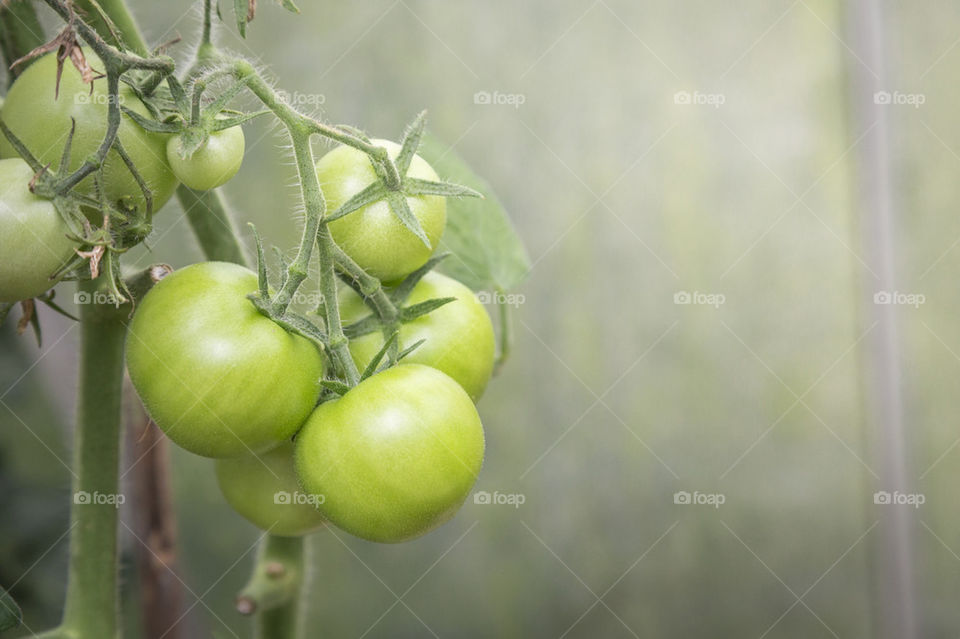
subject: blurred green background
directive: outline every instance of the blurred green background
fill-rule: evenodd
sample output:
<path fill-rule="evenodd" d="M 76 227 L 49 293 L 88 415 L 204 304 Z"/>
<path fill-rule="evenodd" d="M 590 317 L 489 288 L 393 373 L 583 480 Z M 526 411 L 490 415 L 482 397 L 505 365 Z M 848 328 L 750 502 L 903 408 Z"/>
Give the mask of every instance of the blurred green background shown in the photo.
<path fill-rule="evenodd" d="M 245 42 L 230 24 L 219 30 L 220 44 L 269 66 L 280 88 L 312 98 L 314 111 L 330 122 L 354 124 L 379 137 L 397 138 L 416 111 L 429 109 L 430 128 L 497 188 L 528 248 L 533 265 L 514 316 L 514 355 L 480 403 L 489 447 L 477 490 L 525 496 L 520 507 L 467 503 L 455 520 L 424 538 L 399 546 L 378 546 L 333 530 L 311 538 L 310 584 L 305 616 L 312 637 L 867 637 L 878 633 L 878 580 L 883 578 L 883 507 L 874 504 L 880 471 L 869 405 L 869 341 L 877 282 L 856 205 L 857 142 L 874 124 L 850 116 L 852 74 L 874 74 L 847 41 L 843 3 L 825 0 L 633 2 L 373 0 L 362 3 L 302 2 L 298 18 L 264 2 Z M 956 73 L 960 65 L 960 4 L 931 0 L 922 4 L 884 1 L 888 92 L 924 96 L 923 105 L 887 104 L 897 222 L 894 240 L 897 291 L 924 295 L 923 304 L 896 306 L 907 441 L 901 448 L 911 486 L 926 502 L 909 513 L 917 615 L 924 638 L 960 634 L 960 528 L 954 489 L 960 475 L 956 402 L 960 385 L 958 168 L 960 148 Z M 56 623 L 63 595 L 69 479 L 67 470 L 78 330 L 46 313 L 44 348 L 0 328 L 0 582 L 12 588 L 35 631 Z M 258 531 L 229 509 L 218 494 L 210 462 L 176 450 L 174 475 L 190 636 L 249 637 L 249 624 L 232 610 L 232 599 L 248 575 Z M 225 187 L 239 226 L 254 221 L 269 242 L 294 250 L 300 221 L 290 155 L 277 128 L 258 121 L 247 128 L 248 153 L 239 177 Z M 132 3 L 152 44 L 183 36 L 173 55 L 188 60 L 199 16 L 187 0 Z M 173 202 L 158 217 L 151 253 L 132 258 L 181 266 L 202 259 L 181 212 Z M 721 506 L 675 504 L 677 491 L 723 496 Z M 683 292 L 713 295 L 717 305 L 674 303 Z M 128 571 L 123 583 L 129 609 L 135 581 Z M 474 101 L 477 92 L 491 93 L 491 105 Z M 138 542 L 122 537 L 127 557 Z"/>

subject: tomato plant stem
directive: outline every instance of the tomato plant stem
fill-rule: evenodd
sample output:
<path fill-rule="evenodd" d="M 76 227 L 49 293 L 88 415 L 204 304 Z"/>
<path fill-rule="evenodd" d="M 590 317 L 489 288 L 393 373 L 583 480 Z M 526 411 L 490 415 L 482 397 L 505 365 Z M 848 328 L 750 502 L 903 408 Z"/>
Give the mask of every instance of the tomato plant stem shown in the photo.
<path fill-rule="evenodd" d="M 145 56 L 149 54 L 148 47 L 137 25 L 124 0 L 96 0 L 105 15 L 112 21 L 116 34 L 120 36 L 125 46 L 140 55 Z M 92 0 L 75 0 L 75 5 L 85 12 L 86 20 L 103 35 L 115 45 L 119 45 L 112 36 L 112 31 L 96 9 Z"/>
<path fill-rule="evenodd" d="M 336 268 L 342 275 L 356 284 L 367 305 L 371 308 L 384 323 L 394 323 L 398 317 L 398 311 L 396 306 L 384 290 L 380 280 L 368 274 L 348 255 L 339 246 L 334 246 L 334 260 Z"/>
<path fill-rule="evenodd" d="M 375 159 L 385 161 L 396 173 L 396 168 L 386 156 L 386 149 L 376 147 L 353 135 L 321 124 L 309 117 L 298 112 L 283 100 L 248 62 L 239 61 L 234 64 L 234 73 L 285 125 L 292 142 L 306 216 L 302 238 L 297 255 L 288 267 L 286 280 L 280 292 L 274 298 L 271 311 L 274 316 L 281 317 L 293 300 L 295 293 L 306 277 L 314 245 L 317 244 L 320 269 L 320 287 L 324 302 L 326 326 L 331 356 L 343 372 L 349 385 L 354 386 L 359 382 L 359 373 L 348 349 L 348 341 L 343 331 L 337 300 L 334 261 L 335 245 L 324 220 L 326 205 L 317 175 L 310 137 L 318 133 L 361 148 Z"/>
<path fill-rule="evenodd" d="M 63 628 L 79 637 L 114 637 L 117 629 L 117 534 L 118 508 L 123 499 L 118 493 L 118 469 L 124 363 L 123 354 L 126 329 L 123 320 L 129 308 L 116 309 L 111 305 L 89 304 L 82 307 L 79 389 L 73 463 L 73 500 L 71 509 L 69 574 Z M 94 299 L 98 281 L 80 283 L 80 289 Z"/>
<path fill-rule="evenodd" d="M 207 260 L 225 261 L 247 266 L 248 262 L 241 244 L 236 235 L 230 215 L 222 196 L 218 191 L 196 191 L 182 185 L 177 190 L 177 197 L 188 218 L 189 222 Z"/>
<path fill-rule="evenodd" d="M 237 610 L 244 614 L 258 613 L 256 625 L 256 637 L 263 639 L 295 639 L 297 635 L 299 597 L 303 579 L 304 537 L 283 537 L 267 534 L 258 552 L 258 556 L 250 580 L 236 599 Z"/>

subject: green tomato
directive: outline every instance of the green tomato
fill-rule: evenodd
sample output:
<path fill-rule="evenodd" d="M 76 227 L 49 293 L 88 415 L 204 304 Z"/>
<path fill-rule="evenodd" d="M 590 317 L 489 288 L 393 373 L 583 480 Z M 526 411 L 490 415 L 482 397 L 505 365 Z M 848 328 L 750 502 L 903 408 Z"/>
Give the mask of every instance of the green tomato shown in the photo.
<path fill-rule="evenodd" d="M 429 248 L 401 223 L 385 200 L 375 202 L 328 224 L 334 241 L 368 273 L 386 282 L 396 281 L 420 267 L 427 261 L 440 240 L 446 224 L 446 203 L 445 198 L 431 195 L 406 198 L 411 210 L 420 223 L 431 244 Z M 317 172 L 329 212 L 333 212 L 352 197 L 379 179 L 367 155 L 349 146 L 340 146 L 323 156 L 317 164 Z M 414 155 L 407 176 L 434 181 L 439 179 L 435 171 L 418 155 Z M 388 140 L 371 140 L 372 144 L 386 148 L 391 158 L 396 158 L 402 147 Z"/>
<path fill-rule="evenodd" d="M 403 363 L 418 363 L 433 367 L 445 373 L 459 383 L 475 402 L 480 398 L 492 374 L 495 354 L 495 338 L 492 323 L 485 309 L 470 289 L 454 279 L 436 272 L 429 272 L 414 288 L 407 303 L 411 305 L 437 298 L 453 297 L 457 299 L 424 316 L 403 324 L 400 330 L 401 347 L 409 346 L 421 340 L 426 341 L 404 359 Z M 384 344 L 383 333 L 375 332 L 350 340 L 349 346 L 351 353 L 359 368 L 363 370 Z M 345 285 L 340 292 L 341 317 L 348 323 L 362 318 L 371 312 L 357 293 Z"/>
<path fill-rule="evenodd" d="M 294 466 L 294 445 L 288 442 L 264 454 L 217 460 L 215 466 L 219 486 L 227 502 L 242 516 L 260 528 L 278 536 L 299 536 L 312 532 L 325 525 L 325 520 L 316 507 L 317 498 L 303 492 L 300 488 Z"/>
<path fill-rule="evenodd" d="M 64 63 L 58 98 L 55 95 L 57 67 L 56 54 L 48 54 L 30 65 L 11 87 L 0 113 L 5 123 L 40 161 L 58 167 L 71 127 L 71 117 L 77 124 L 72 143 L 69 170 L 77 169 L 89 156 L 96 154 L 106 132 L 108 107 L 111 98 L 107 92 L 106 79 L 96 79 L 92 93 L 69 60 Z M 118 138 L 152 192 L 154 211 L 159 210 L 176 189 L 177 182 L 166 159 L 166 143 L 168 135 L 145 131 L 125 115 L 119 129 Z M 107 155 L 104 170 L 104 184 L 107 198 L 126 208 L 135 207 L 143 212 L 146 205 L 140 187 L 122 159 L 114 150 Z M 122 83 L 118 97 L 124 107 L 149 117 L 149 112 L 130 87 Z M 0 158 L 18 157 L 4 136 L 0 135 Z M 92 51 L 85 49 L 84 53 L 92 68 L 103 71 L 105 67 Z M 92 195 L 94 191 L 94 178 L 88 177 L 82 184 L 82 191 Z"/>
<path fill-rule="evenodd" d="M 484 438 L 481 422 L 472 400 L 458 384 L 436 369 L 416 364 L 401 364 L 368 378 L 339 399 L 319 405 L 296 438 L 295 459 L 297 473 L 306 493 L 324 496 L 319 509 L 328 520 L 349 533 L 368 540 L 387 543 L 401 542 L 423 535 L 450 519 L 456 513 L 474 484 L 483 462 Z"/>
<path fill-rule="evenodd" d="M 162 279 L 145 297 L 136 310 L 127 337 L 127 364 L 132 382 L 153 420 L 176 444 L 198 455 L 221 458 L 264 452 L 290 439 L 310 414 L 318 400 L 323 369 L 321 355 L 310 341 L 289 333 L 259 312 L 246 296 L 257 291 L 257 275 L 242 266 L 220 262 L 193 264 Z"/>
<path fill-rule="evenodd" d="M 241 167 L 245 146 L 245 139 L 241 126 L 235 126 L 210 134 L 205 143 L 189 158 L 182 157 L 179 137 L 171 137 L 167 142 L 166 150 L 167 158 L 175 175 L 183 184 L 192 189 L 201 191 L 214 189 L 224 184 L 234 177 Z"/>
<path fill-rule="evenodd" d="M 0 302 L 14 302 L 35 297 L 50 289 L 55 283 L 49 277 L 70 258 L 76 245 L 65 235 L 70 231 L 51 201 L 39 197 L 30 192 L 28 184 L 35 174 L 26 162 L 18 158 L 0 160 Z"/>

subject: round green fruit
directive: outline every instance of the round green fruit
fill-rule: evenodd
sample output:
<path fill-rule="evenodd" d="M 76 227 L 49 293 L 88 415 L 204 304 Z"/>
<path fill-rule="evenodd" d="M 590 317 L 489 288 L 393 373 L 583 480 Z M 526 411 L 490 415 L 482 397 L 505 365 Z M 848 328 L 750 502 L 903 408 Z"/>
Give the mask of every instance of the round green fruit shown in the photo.
<path fill-rule="evenodd" d="M 168 160 L 176 177 L 189 188 L 200 191 L 211 190 L 224 184 L 234 177 L 241 167 L 245 146 L 245 139 L 241 126 L 234 126 L 229 128 L 211 133 L 202 146 L 188 158 L 184 158 L 181 154 L 179 137 L 171 137 L 167 142 L 166 152 Z"/>
<path fill-rule="evenodd" d="M 484 438 L 481 422 L 472 400 L 456 382 L 436 369 L 416 364 L 401 364 L 368 378 L 339 399 L 319 405 L 296 438 L 295 459 L 297 473 L 307 494 L 324 495 L 319 510 L 328 520 L 349 533 L 368 540 L 387 543 L 401 542 L 426 534 L 454 516 L 474 484 L 483 462 Z"/>
<path fill-rule="evenodd" d="M 241 515 L 255 525 L 273 535 L 284 536 L 300 536 L 314 531 L 324 526 L 326 522 L 316 507 L 317 497 L 304 493 L 300 488 L 293 463 L 294 445 L 288 442 L 263 454 L 216 460 L 215 467 L 219 486 L 227 502 Z"/>
<path fill-rule="evenodd" d="M 8 303 L 32 298 L 44 293 L 55 284 L 49 277 L 73 255 L 75 243 L 67 238 L 68 228 L 51 201 L 39 197 L 30 192 L 28 185 L 34 176 L 34 172 L 25 161 L 18 158 L 0 160 L 0 302 Z"/>
<path fill-rule="evenodd" d="M 374 202 L 330 223 L 329 228 L 334 241 L 367 272 L 385 282 L 393 282 L 414 271 L 427 261 L 440 240 L 446 224 L 446 201 L 442 196 L 407 196 L 407 201 L 412 212 L 419 221 L 430 243 L 429 248 L 399 220 L 385 200 Z M 323 156 L 317 164 L 317 172 L 328 210 L 332 213 L 351 198 L 379 179 L 368 156 L 363 152 L 348 146 L 339 146 Z M 415 154 L 406 175 L 411 177 L 435 181 L 439 179 L 436 173 L 424 159 Z M 370 143 L 386 148 L 391 158 L 396 158 L 402 147 L 390 141 L 374 139 Z"/>
<path fill-rule="evenodd" d="M 323 371 L 321 355 L 310 341 L 289 333 L 259 312 L 246 296 L 257 291 L 257 275 L 242 266 L 220 262 L 193 264 L 162 279 L 145 297 L 136 310 L 127 337 L 127 364 L 132 382 L 152 418 L 176 444 L 198 455 L 221 458 L 264 452 L 290 439 L 311 413 L 318 398 Z"/>
<path fill-rule="evenodd" d="M 417 363 L 433 367 L 445 373 L 459 383 L 475 402 L 480 398 L 492 374 L 495 354 L 495 338 L 492 323 L 485 309 L 470 289 L 454 279 L 436 272 L 429 272 L 413 289 L 406 303 L 412 305 L 432 299 L 452 297 L 456 300 L 412 321 L 403 324 L 399 334 L 401 347 L 407 347 L 421 340 L 426 341 L 404 359 L 403 363 Z M 384 344 L 382 332 L 375 332 L 350 340 L 349 348 L 359 368 L 363 370 Z M 340 305 L 342 317 L 346 323 L 358 320 L 371 312 L 357 293 L 345 285 L 340 292 Z"/>
<path fill-rule="evenodd" d="M 50 53 L 31 64 L 12 85 L 0 113 L 5 123 L 40 162 L 58 168 L 71 128 L 71 118 L 76 124 L 71 150 L 69 171 L 76 169 L 90 156 L 96 153 L 105 135 L 110 101 L 105 78 L 94 80 L 92 92 L 70 60 L 64 62 L 58 97 L 55 93 L 57 70 L 56 54 Z M 124 114 L 117 137 L 151 191 L 154 211 L 159 210 L 175 190 L 177 183 L 166 157 L 167 135 L 145 131 Z M 104 168 L 104 186 L 108 199 L 124 209 L 136 208 L 145 211 L 146 202 L 140 187 L 119 154 L 112 150 L 107 156 Z M 120 105 L 149 118 L 149 112 L 130 87 L 121 82 L 119 96 Z M 18 157 L 16 152 L 4 136 L 0 135 L 0 158 Z M 105 67 L 92 51 L 83 49 L 90 66 L 102 72 Z M 84 192 L 93 194 L 95 185 L 91 176 L 80 183 Z"/>

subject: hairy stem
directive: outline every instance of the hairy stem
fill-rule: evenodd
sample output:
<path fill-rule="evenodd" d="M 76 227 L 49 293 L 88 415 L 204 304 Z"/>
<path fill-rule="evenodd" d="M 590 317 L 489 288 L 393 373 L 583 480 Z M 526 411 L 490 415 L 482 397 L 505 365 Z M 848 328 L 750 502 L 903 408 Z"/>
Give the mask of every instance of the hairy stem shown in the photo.
<path fill-rule="evenodd" d="M 336 248 L 325 221 L 325 203 L 316 172 L 310 138 L 316 132 L 356 146 L 378 159 L 386 155 L 386 150 L 372 145 L 353 135 L 327 127 L 298 112 L 280 98 L 268 83 L 260 77 L 249 63 L 239 61 L 234 66 L 236 76 L 283 122 L 287 129 L 294 148 L 306 218 L 303 235 L 297 256 L 289 266 L 284 287 L 275 298 L 272 311 L 277 316 L 282 315 L 292 300 L 295 292 L 306 277 L 314 243 L 317 243 L 320 268 L 320 283 L 326 315 L 326 324 L 331 356 L 343 371 L 349 385 L 356 385 L 359 380 L 359 373 L 348 349 L 348 340 L 344 334 L 337 301 L 334 256 Z M 386 164 L 396 169 L 391 160 L 386 159 Z"/>
<path fill-rule="evenodd" d="M 177 190 L 177 197 L 188 218 L 189 222 L 206 258 L 212 260 L 230 262 L 246 266 L 248 262 L 235 230 L 228 210 L 221 194 L 217 191 L 196 191 L 182 185 Z"/>
<path fill-rule="evenodd" d="M 122 44 L 142 56 L 149 55 L 148 47 L 141 33 L 124 0 L 98 0 L 99 6 L 112 22 L 118 35 L 123 39 Z M 85 12 L 87 21 L 100 33 L 112 40 L 111 31 L 90 0 L 74 0 L 75 6 Z M 115 45 L 120 45 L 120 42 L 111 42 Z"/>
<path fill-rule="evenodd" d="M 77 18 L 71 5 L 61 0 L 42 0 L 58 14 L 63 21 L 71 23 L 84 41 L 109 68 L 111 63 L 122 72 L 132 68 L 172 73 L 174 69 L 174 61 L 167 56 L 146 57 L 138 54 L 125 52 L 108 43 L 105 37 L 110 37 L 107 31 L 104 36 L 84 20 Z"/>
<path fill-rule="evenodd" d="M 327 225 L 323 223 L 317 236 L 318 252 L 320 267 L 320 276 L 321 292 L 323 297 L 328 341 L 331 354 L 343 371 L 346 377 L 347 384 L 352 387 L 358 385 L 360 378 L 359 372 L 348 348 L 349 342 L 344 333 L 339 312 L 333 254 L 336 246 L 329 232 Z"/>
<path fill-rule="evenodd" d="M 117 574 L 118 468 L 124 362 L 123 358 L 126 329 L 123 320 L 128 309 L 117 309 L 110 305 L 88 304 L 82 310 L 79 390 L 73 466 L 74 471 L 69 570 L 63 628 L 79 637 L 115 637 L 117 630 L 118 609 L 117 598 Z M 80 290 L 92 295 L 99 283 L 95 281 L 80 283 Z"/>
<path fill-rule="evenodd" d="M 336 270 L 344 277 L 351 282 L 364 299 L 367 304 L 382 321 L 389 324 L 397 320 L 398 310 L 384 289 L 380 280 L 370 275 L 365 271 L 339 247 L 334 245 L 334 259 Z"/>

